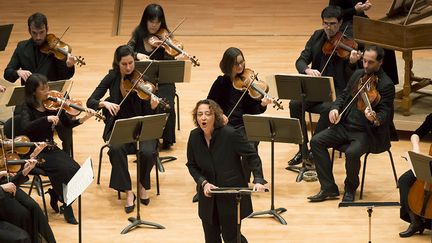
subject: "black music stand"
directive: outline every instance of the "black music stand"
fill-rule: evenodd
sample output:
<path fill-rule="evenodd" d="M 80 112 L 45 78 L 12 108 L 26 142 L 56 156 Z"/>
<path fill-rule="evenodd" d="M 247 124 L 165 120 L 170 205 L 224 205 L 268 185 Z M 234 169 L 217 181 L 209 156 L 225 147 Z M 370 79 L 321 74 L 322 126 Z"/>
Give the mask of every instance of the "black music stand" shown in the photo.
<path fill-rule="evenodd" d="M 294 100 L 302 100 L 302 115 L 301 124 L 303 131 L 306 130 L 305 113 L 305 101 L 318 102 L 332 102 L 336 99 L 336 95 L 332 77 L 315 77 L 299 74 L 288 75 L 280 74 L 276 74 L 275 79 L 279 98 Z M 306 166 L 307 148 L 307 144 L 306 139 L 304 139 L 301 153 L 302 155 L 302 167 L 288 165 L 287 169 L 299 173 L 295 181 L 299 182 L 302 180 L 304 172 L 313 169 Z"/>
<path fill-rule="evenodd" d="M 191 74 L 191 61 L 171 60 L 149 60 L 147 61 L 135 61 L 135 68 L 142 73 L 146 70 L 145 75 L 149 78 L 148 82 L 149 81 L 158 86 L 158 84 L 175 83 L 182 82 L 189 82 Z M 160 156 L 158 163 L 159 171 L 164 172 L 165 170 L 162 164 L 168 162 L 178 159 L 174 156 Z M 180 127 L 180 116 L 179 105 L 177 101 L 177 111 L 178 115 L 177 122 L 177 126 Z M 171 109 L 175 109 L 172 106 Z"/>
<path fill-rule="evenodd" d="M 140 199 L 140 192 L 139 188 L 140 180 L 140 154 L 139 156 L 140 141 L 153 140 L 158 139 L 161 135 L 167 119 L 167 113 L 152 115 L 144 116 L 139 116 L 126 119 L 120 119 L 116 120 L 110 137 L 107 143 L 114 145 L 134 142 L 136 145 L 137 167 L 137 198 Z M 137 203 L 137 218 L 131 217 L 127 219 L 132 223 L 121 231 L 121 234 L 125 234 L 140 225 L 145 225 L 152 226 L 159 229 L 164 229 L 165 227 L 159 224 L 147 221 L 141 220 L 140 215 L 140 202 Z"/>
<path fill-rule="evenodd" d="M 0 51 L 4 51 L 8 43 L 9 38 L 13 27 L 13 24 L 9 24 L 5 25 L 0 25 Z"/>
<path fill-rule="evenodd" d="M 241 235 L 240 231 L 241 223 L 241 206 L 240 208 L 241 203 L 241 199 L 243 195 L 250 195 L 256 192 L 253 189 L 245 187 L 218 187 L 220 188 L 211 189 L 211 193 L 216 195 L 235 195 L 237 208 L 237 232 L 236 241 L 237 243 L 241 243 Z"/>
<path fill-rule="evenodd" d="M 414 152 L 415 151 L 408 151 L 408 153 L 410 160 L 412 164 L 414 174 L 415 174 L 416 178 L 427 183 L 432 183 L 432 156 Z"/>
<path fill-rule="evenodd" d="M 267 141 L 271 142 L 271 205 L 270 210 L 252 213 L 249 217 L 252 217 L 260 215 L 269 214 L 276 218 L 280 223 L 286 225 L 286 221 L 278 214 L 285 212 L 286 208 L 279 208 L 275 209 L 274 202 L 274 142 L 291 143 L 301 144 L 303 139 L 299 121 L 298 119 L 294 118 L 273 117 L 260 115 L 243 115 L 244 124 L 246 131 L 247 137 L 249 141 Z"/>

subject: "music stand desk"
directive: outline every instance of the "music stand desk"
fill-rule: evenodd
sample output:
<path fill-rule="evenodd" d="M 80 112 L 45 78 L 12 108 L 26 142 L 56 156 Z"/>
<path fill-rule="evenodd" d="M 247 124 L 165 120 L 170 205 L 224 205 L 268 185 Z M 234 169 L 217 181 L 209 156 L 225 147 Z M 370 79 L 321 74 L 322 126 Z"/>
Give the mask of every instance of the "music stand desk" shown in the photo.
<path fill-rule="evenodd" d="M 0 25 L 0 51 L 4 51 L 8 43 L 8 41 L 10 37 L 12 31 L 13 25 L 14 24 L 8 24 L 4 25 Z"/>

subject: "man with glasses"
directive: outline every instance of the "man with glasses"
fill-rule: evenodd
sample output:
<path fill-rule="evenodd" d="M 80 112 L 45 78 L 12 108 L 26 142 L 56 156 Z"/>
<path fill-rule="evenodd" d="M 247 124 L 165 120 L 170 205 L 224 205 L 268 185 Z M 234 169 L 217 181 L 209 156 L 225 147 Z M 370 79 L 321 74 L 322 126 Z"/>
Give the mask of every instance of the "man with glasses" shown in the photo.
<path fill-rule="evenodd" d="M 322 24 L 323 28 L 315 31 L 306 44 L 305 48 L 301 53 L 296 62 L 296 68 L 299 73 L 314 76 L 329 76 L 333 77 L 336 93 L 336 95 L 341 94 L 353 72 L 357 67 L 357 63 L 361 56 L 357 51 L 352 51 L 349 58 L 345 59 L 340 57 L 335 54 L 331 56 L 324 53 L 322 49 L 325 43 L 329 40 L 335 37 L 335 35 L 341 31 L 340 28 L 343 22 L 342 18 L 343 16 L 341 7 L 336 6 L 327 6 L 321 13 Z M 306 111 L 321 114 L 315 132 L 315 134 L 329 126 L 328 115 L 330 103 L 326 102 L 308 102 L 304 103 Z M 298 100 L 291 100 L 289 104 L 290 110 L 290 117 L 295 118 L 302 119 L 302 101 Z M 301 156 L 302 145 L 299 145 L 299 150 L 295 156 L 288 162 L 288 165 L 295 165 L 302 162 L 302 154 Z M 309 142 L 305 125 L 303 129 L 304 138 Z M 304 113 L 303 120 L 304 122 Z"/>

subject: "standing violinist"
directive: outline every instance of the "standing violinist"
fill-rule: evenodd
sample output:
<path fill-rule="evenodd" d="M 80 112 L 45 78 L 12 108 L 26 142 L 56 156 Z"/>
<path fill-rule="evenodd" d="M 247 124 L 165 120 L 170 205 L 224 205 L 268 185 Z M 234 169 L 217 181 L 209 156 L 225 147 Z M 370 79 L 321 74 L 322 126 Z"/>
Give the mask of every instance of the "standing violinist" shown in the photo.
<path fill-rule="evenodd" d="M 299 73 L 314 76 L 329 76 L 333 77 L 334 84 L 336 92 L 336 96 L 340 95 L 346 86 L 347 82 L 357 67 L 357 63 L 361 56 L 355 51 L 351 52 L 349 58 L 340 57 L 335 53 L 332 55 L 323 51 L 323 45 L 331 43 L 328 41 L 334 39 L 341 30 L 340 28 L 343 22 L 342 17 L 342 11 L 340 7 L 336 6 L 327 6 L 321 13 L 322 24 L 323 28 L 315 31 L 306 44 L 305 48 L 301 53 L 296 62 L 296 68 Z M 329 124 L 327 117 L 331 103 L 329 102 L 315 102 L 307 101 L 304 105 L 306 111 L 321 114 L 315 132 L 315 134 L 325 129 Z M 291 117 L 300 119 L 301 121 L 305 121 L 302 111 L 302 101 L 298 100 L 291 100 L 289 104 Z M 295 165 L 302 162 L 302 145 L 299 145 L 299 150 L 293 158 L 288 163 L 288 165 Z M 302 126 L 303 130 L 303 134 L 307 144 L 308 140 L 306 126 Z M 328 63 L 325 69 L 324 68 L 328 60 Z"/>
<path fill-rule="evenodd" d="M 346 161 L 345 160 L 346 178 L 343 185 L 345 190 L 342 201 L 352 202 L 355 198 L 355 192 L 359 184 L 360 157 L 367 152 L 381 152 L 390 148 L 390 128 L 395 93 L 395 89 L 392 81 L 381 68 L 384 52 L 382 48 L 375 46 L 370 46 L 365 49 L 363 57 L 363 68 L 354 72 L 342 94 L 340 94 L 332 105 L 328 118 L 334 125 L 314 135 L 311 140 L 311 150 L 314 157 L 315 165 L 321 187 L 319 193 L 307 198 L 312 202 L 317 202 L 336 197 L 340 194 L 332 172 L 333 165 L 329 155 L 328 148 L 338 148 L 341 146 L 347 146 L 345 153 Z M 371 83 L 365 87 L 365 92 L 376 98 L 369 100 L 373 104 L 372 109 L 368 108 L 362 108 L 362 100 L 359 95 L 349 106 L 349 103 L 360 88 L 360 83 L 367 80 Z M 342 110 L 346 110 L 342 115 Z M 337 123 L 337 119 L 341 120 Z"/>
<path fill-rule="evenodd" d="M 410 223 L 409 227 L 404 231 L 399 233 L 400 237 L 404 238 L 409 237 L 413 235 L 418 232 L 422 234 L 424 229 L 427 228 L 431 229 L 431 220 L 427 220 L 413 213 L 410 209 L 408 202 L 408 194 L 412 185 L 416 182 L 416 178 L 412 170 L 409 170 L 402 175 L 401 175 L 398 181 L 398 184 L 400 196 L 400 202 L 401 206 L 400 211 L 400 218 L 405 221 Z M 432 113 L 427 116 L 425 120 L 419 128 L 418 127 L 411 137 L 412 149 L 415 152 L 420 153 L 420 147 L 419 143 L 421 139 L 432 132 Z M 430 156 L 432 151 L 429 151 Z"/>
<path fill-rule="evenodd" d="M 132 47 L 135 53 L 134 56 L 138 61 L 151 59 L 156 60 L 171 60 L 175 59 L 166 53 L 164 47 L 162 46 L 154 53 L 150 56 L 156 47 L 155 47 L 149 43 L 149 38 L 155 36 L 159 31 L 164 30 L 169 31 L 165 18 L 165 15 L 162 7 L 158 4 L 149 4 L 144 11 L 140 23 L 135 29 L 130 40 L 129 40 L 128 45 Z M 176 142 L 175 137 L 175 128 L 176 116 L 174 108 L 174 99 L 176 92 L 176 88 L 174 83 L 164 83 L 162 84 L 158 84 L 158 88 L 157 95 L 161 98 L 165 98 L 171 108 L 169 111 L 169 115 L 162 137 L 163 141 L 162 145 L 162 149 L 168 149 Z M 187 58 L 182 55 L 174 57 L 178 60 Z"/>
<path fill-rule="evenodd" d="M 35 73 L 29 76 L 25 85 L 25 103 L 22 108 L 20 125 L 25 135 L 29 137 L 31 141 L 44 141 L 53 142 L 53 128 L 61 122 L 66 126 L 71 128 L 80 125 L 91 117 L 95 112 L 90 109 L 86 109 L 86 115 L 78 119 L 72 119 L 62 111 L 57 116 L 57 112 L 46 109 L 43 103 L 47 100 L 49 92 L 48 80 L 44 75 Z M 51 197 L 50 205 L 56 212 L 58 211 L 57 200 L 63 202 L 64 213 L 64 217 L 67 222 L 71 224 L 78 224 L 73 213 L 72 204 L 66 206 L 63 196 L 63 184 L 67 184 L 79 169 L 80 167 L 78 163 L 72 159 L 70 155 L 54 145 L 46 147 L 38 156 L 46 162 L 37 166 L 45 171 L 51 182 L 53 189 L 48 191 Z"/>
<path fill-rule="evenodd" d="M 111 116 L 106 123 L 103 136 L 105 141 L 108 139 L 112 131 L 115 120 L 139 116 L 154 114 L 159 102 L 156 97 L 151 97 L 150 100 L 143 100 L 134 92 L 130 93 L 120 107 L 119 103 L 126 97 L 126 90 L 123 88 L 124 82 L 130 82 L 131 76 L 135 68 L 134 51 L 129 45 L 122 45 L 115 50 L 112 68 L 96 88 L 87 101 L 87 106 L 94 109 L 99 109 L 103 108 L 107 110 Z M 112 167 L 110 182 L 109 187 L 119 191 L 126 192 L 126 199 L 125 212 L 130 213 L 134 210 L 136 197 L 132 190 L 132 186 L 130 174 L 128 170 L 128 164 L 127 155 L 136 153 L 136 147 L 134 143 L 130 143 L 119 145 L 111 145 L 108 153 Z M 140 144 L 140 182 L 140 196 L 139 201 L 145 205 L 149 204 L 150 200 L 148 192 L 150 188 L 150 175 L 157 153 L 156 148 L 157 144 L 157 140 L 140 141 Z M 104 101 L 102 99 L 108 90 L 110 98 Z"/>
<path fill-rule="evenodd" d="M 74 65 L 77 61 L 70 53 L 65 60 L 59 60 L 53 55 L 47 54 L 42 52 L 41 49 L 44 45 L 48 45 L 46 39 L 48 31 L 47 17 L 41 13 L 37 12 L 28 17 L 28 30 L 31 37 L 30 39 L 19 42 L 4 72 L 4 78 L 10 82 L 14 83 L 19 77 L 21 81 L 21 85 L 25 85 L 26 81 L 32 73 L 40 73 L 47 77 L 49 81 L 54 81 L 70 79 L 74 74 L 75 70 Z M 60 125 L 56 127 L 59 137 L 63 142 L 62 146 L 64 151 L 71 154 L 72 140 L 72 130 L 60 124 Z M 16 115 L 19 115 L 20 110 L 19 106 L 15 111 Z"/>

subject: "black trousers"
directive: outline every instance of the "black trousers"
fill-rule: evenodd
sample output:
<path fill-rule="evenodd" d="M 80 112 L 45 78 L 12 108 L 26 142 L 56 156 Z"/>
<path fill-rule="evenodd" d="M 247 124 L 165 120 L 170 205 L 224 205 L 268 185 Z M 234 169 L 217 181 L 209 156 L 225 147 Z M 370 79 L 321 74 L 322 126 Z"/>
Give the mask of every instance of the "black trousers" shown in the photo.
<path fill-rule="evenodd" d="M 330 123 L 328 119 L 328 115 L 330 110 L 331 104 L 330 102 L 305 102 L 305 111 L 315 113 L 321 114 L 315 130 L 315 134 L 329 127 Z M 290 117 L 299 119 L 301 123 L 305 121 L 305 115 L 302 116 L 302 101 L 291 100 L 289 104 L 290 112 Z M 309 140 L 306 126 L 302 126 L 302 132 L 307 144 Z"/>
<path fill-rule="evenodd" d="M 237 243 L 237 227 L 236 218 L 230 219 L 219 219 L 218 214 L 218 210 L 216 202 L 214 206 L 213 216 L 214 222 L 212 223 L 202 221 L 205 237 L 205 243 L 222 243 L 221 234 L 225 243 Z M 241 234 L 241 242 L 246 243 L 248 242 L 246 238 Z"/>
<path fill-rule="evenodd" d="M 131 190 L 132 188 L 131 177 L 128 168 L 128 164 L 127 155 L 136 153 L 136 143 L 127 143 L 129 144 L 115 145 L 111 146 L 108 152 L 110 160 L 112 166 L 110 182 L 110 188 L 121 191 Z M 156 148 L 157 140 L 153 140 L 149 141 L 144 141 L 140 142 L 140 147 L 139 151 L 140 159 L 140 182 L 143 187 L 147 190 L 151 189 L 150 182 L 150 173 L 155 162 L 157 153 Z"/>
<path fill-rule="evenodd" d="M 352 131 L 346 128 L 340 123 L 313 136 L 311 142 L 311 150 L 314 157 L 316 169 L 321 186 L 321 190 L 325 190 L 334 192 L 338 190 L 332 171 L 333 165 L 327 148 L 336 148 L 342 145 L 348 144 L 345 154 L 346 159 L 345 164 L 346 173 L 345 186 L 345 190 L 355 191 L 359 185 L 360 157 L 368 151 L 368 137 L 366 133 L 358 131 Z"/>
<path fill-rule="evenodd" d="M 29 234 L 25 231 L 17 226 L 12 224 L 5 221 L 0 221 L 0 242 L 5 243 L 31 243 L 31 240 Z"/>
<path fill-rule="evenodd" d="M 73 140 L 73 135 L 72 128 L 70 127 L 64 126 L 60 121 L 59 123 L 55 129 L 56 129 L 58 136 L 62 142 L 62 150 L 64 151 L 71 156 L 73 156 L 72 152 Z"/>
<path fill-rule="evenodd" d="M 6 221 L 22 229 L 30 235 L 32 242 L 38 242 L 39 235 L 44 238 L 48 242 L 56 242 L 52 231 L 48 223 L 47 219 L 45 215 L 37 203 L 29 196 L 25 192 L 18 188 L 15 197 L 12 197 L 10 194 L 4 198 L 0 202 L 0 220 Z"/>
<path fill-rule="evenodd" d="M 159 98 L 164 98 L 166 102 L 170 105 L 171 109 L 167 111 L 169 114 L 167 122 L 164 130 L 162 136 L 162 138 L 165 143 L 168 143 L 172 144 L 176 142 L 175 133 L 176 118 L 175 107 L 175 102 L 174 100 L 176 92 L 176 88 L 174 84 L 159 84 L 158 86 L 158 90 L 157 94 Z"/>

